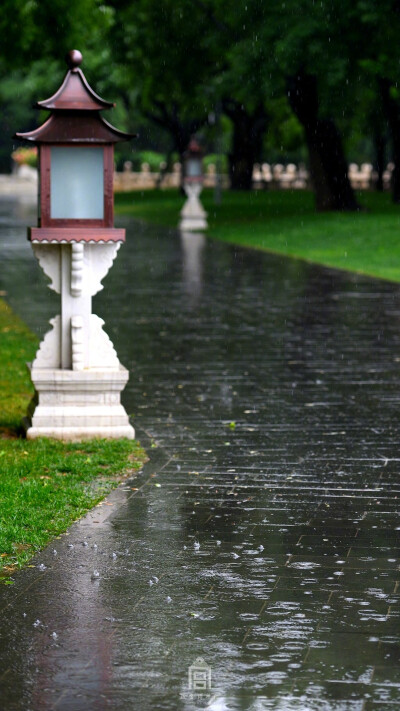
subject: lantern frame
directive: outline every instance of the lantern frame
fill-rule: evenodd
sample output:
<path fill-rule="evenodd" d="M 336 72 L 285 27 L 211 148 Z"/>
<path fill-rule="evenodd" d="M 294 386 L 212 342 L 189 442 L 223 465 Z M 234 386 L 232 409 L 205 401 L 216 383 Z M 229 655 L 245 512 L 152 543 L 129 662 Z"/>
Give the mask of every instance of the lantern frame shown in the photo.
<path fill-rule="evenodd" d="M 114 153 L 112 144 L 107 145 L 92 143 L 77 143 L 72 144 L 66 143 L 42 144 L 39 148 L 39 157 L 40 167 L 39 171 L 40 191 L 40 206 L 39 227 L 43 228 L 66 227 L 105 227 L 112 228 L 114 216 L 113 185 Z M 103 149 L 103 218 L 62 218 L 52 217 L 51 166 L 51 151 L 53 147 L 69 148 L 72 152 L 73 148 Z"/>
<path fill-rule="evenodd" d="M 49 99 L 36 103 L 37 108 L 49 110 L 51 115 L 41 126 L 27 133 L 16 133 L 15 137 L 37 145 L 39 149 L 39 181 L 38 226 L 29 228 L 27 238 L 33 242 L 55 243 L 60 242 L 121 242 L 125 240 L 125 230 L 113 228 L 114 210 L 113 179 L 114 167 L 114 143 L 132 139 L 136 135 L 123 132 L 115 128 L 100 115 L 100 111 L 111 108 L 115 105 L 99 97 L 90 86 L 79 66 L 83 57 L 77 50 L 73 50 L 66 56 L 69 69 L 61 86 Z M 56 147 L 72 149 L 77 148 L 101 148 L 103 152 L 103 217 L 52 217 L 51 149 Z"/>
<path fill-rule="evenodd" d="M 192 137 L 190 141 L 187 149 L 183 155 L 184 165 L 183 169 L 184 177 L 184 184 L 203 184 L 204 180 L 203 157 L 205 153 L 195 137 Z M 191 175 L 187 172 L 187 168 L 190 164 L 191 161 L 196 162 L 200 168 L 200 173 L 197 175 Z"/>

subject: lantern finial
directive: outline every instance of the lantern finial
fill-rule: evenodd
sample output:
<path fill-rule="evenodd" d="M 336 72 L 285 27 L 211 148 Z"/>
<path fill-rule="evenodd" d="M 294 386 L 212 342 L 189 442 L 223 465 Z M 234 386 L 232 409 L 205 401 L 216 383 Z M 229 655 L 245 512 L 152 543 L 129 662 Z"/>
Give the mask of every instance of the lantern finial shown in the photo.
<path fill-rule="evenodd" d="M 66 58 L 66 62 L 68 66 L 71 70 L 75 69 L 80 66 L 81 62 L 82 64 L 83 57 L 80 51 L 75 49 L 73 49 L 67 53 Z"/>

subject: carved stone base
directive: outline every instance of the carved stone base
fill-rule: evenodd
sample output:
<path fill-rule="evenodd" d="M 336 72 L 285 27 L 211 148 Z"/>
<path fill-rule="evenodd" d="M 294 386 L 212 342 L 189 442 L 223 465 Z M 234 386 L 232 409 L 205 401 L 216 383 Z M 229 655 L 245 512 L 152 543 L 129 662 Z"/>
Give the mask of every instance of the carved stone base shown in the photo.
<path fill-rule="evenodd" d="M 121 365 L 117 369 L 66 370 L 29 367 L 36 394 L 30 405 L 25 424 L 27 438 L 49 437 L 67 441 L 76 441 L 95 438 L 134 438 L 135 433 L 124 408 L 120 402 L 120 394 L 128 380 L 129 372 Z"/>
<path fill-rule="evenodd" d="M 183 207 L 180 214 L 181 219 L 179 225 L 180 231 L 195 231 L 207 229 L 207 214 L 201 204 L 199 198 L 201 190 L 201 186 L 197 184 L 192 185 L 185 185 L 185 191 L 188 197 L 188 198 Z"/>
<path fill-rule="evenodd" d="M 203 217 L 190 216 L 186 216 L 181 219 L 179 226 L 180 230 L 188 232 L 193 231 L 200 231 L 208 228 L 207 220 Z"/>

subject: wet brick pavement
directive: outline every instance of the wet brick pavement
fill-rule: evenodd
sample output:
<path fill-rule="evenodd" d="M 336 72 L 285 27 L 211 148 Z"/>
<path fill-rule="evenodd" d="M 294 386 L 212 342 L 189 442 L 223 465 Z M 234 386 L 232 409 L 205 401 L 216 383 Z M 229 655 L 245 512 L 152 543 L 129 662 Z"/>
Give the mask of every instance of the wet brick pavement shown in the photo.
<path fill-rule="evenodd" d="M 124 401 L 151 459 L 143 471 L 36 558 L 46 569 L 30 568 L 15 576 L 15 586 L 0 589 L 0 700 L 5 711 L 180 710 L 206 708 L 214 710 L 388 711 L 400 707 L 399 532 L 400 286 L 290 260 L 128 223 L 128 238 L 94 305 L 131 376 Z M 9 291 L 9 302 L 39 332 L 57 309 L 23 238 L 30 208 L 0 203 L 1 263 L 0 288 Z M 200 656 L 211 669 L 211 687 L 195 694 L 191 667 Z"/>

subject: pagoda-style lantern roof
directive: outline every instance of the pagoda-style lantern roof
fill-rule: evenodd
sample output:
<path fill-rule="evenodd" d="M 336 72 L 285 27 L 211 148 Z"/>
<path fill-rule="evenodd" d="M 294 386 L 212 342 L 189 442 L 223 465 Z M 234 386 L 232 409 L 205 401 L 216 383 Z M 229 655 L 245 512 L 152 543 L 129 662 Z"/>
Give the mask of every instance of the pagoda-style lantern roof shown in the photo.
<path fill-rule="evenodd" d="M 82 71 L 79 67 L 82 61 L 82 54 L 77 50 L 71 50 L 67 56 L 67 63 L 70 68 L 61 86 L 53 96 L 46 100 L 37 102 L 38 107 L 50 110 L 99 110 L 111 108 L 116 104 L 104 100 L 95 93 L 88 83 Z"/>
<path fill-rule="evenodd" d="M 187 148 L 184 154 L 184 158 L 196 157 L 201 158 L 205 154 L 203 149 L 197 140 L 195 136 L 192 136 L 189 143 Z"/>
<path fill-rule="evenodd" d="M 82 61 L 82 54 L 77 50 L 71 50 L 67 56 L 67 63 L 70 68 L 60 88 L 48 99 L 37 102 L 36 107 L 51 111 L 51 115 L 44 124 L 30 132 L 22 133 L 16 133 L 14 137 L 38 144 L 53 143 L 84 143 L 88 144 L 115 143 L 133 138 L 135 134 L 129 134 L 118 130 L 100 116 L 99 111 L 112 108 L 114 104 L 99 97 L 89 85 L 82 71 L 79 67 Z"/>

